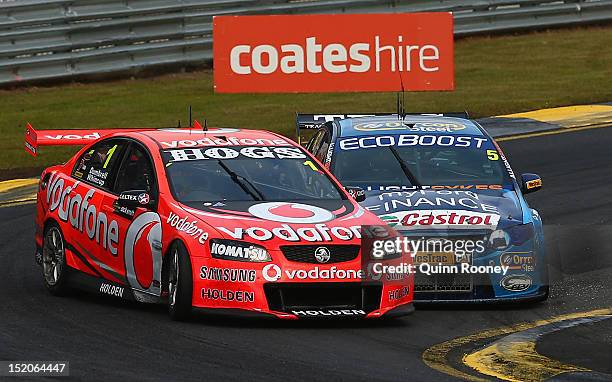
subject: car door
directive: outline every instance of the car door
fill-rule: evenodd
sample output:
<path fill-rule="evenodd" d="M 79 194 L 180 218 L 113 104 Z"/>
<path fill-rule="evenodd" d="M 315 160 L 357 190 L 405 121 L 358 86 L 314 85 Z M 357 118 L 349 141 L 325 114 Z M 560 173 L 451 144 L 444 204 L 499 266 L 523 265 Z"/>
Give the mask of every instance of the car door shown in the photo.
<path fill-rule="evenodd" d="M 122 139 L 110 138 L 96 143 L 83 153 L 76 163 L 71 176 L 80 182 L 78 194 L 82 202 L 81 212 L 78 216 L 80 220 L 79 229 L 80 233 L 74 242 L 75 252 L 81 256 L 83 263 L 87 265 L 89 271 L 94 273 L 101 278 L 118 283 L 122 283 L 123 278 L 121 270 L 114 266 L 120 251 L 119 223 L 112 214 L 102 208 L 104 199 L 110 195 L 120 160 L 124 153 L 128 142 Z"/>
<path fill-rule="evenodd" d="M 120 235 L 121 249 L 119 256 L 113 259 L 113 268 L 122 269 L 125 276 L 125 280 L 132 290 L 142 292 L 141 297 L 148 295 L 160 296 L 161 292 L 161 267 L 162 263 L 161 220 L 157 212 L 158 188 L 154 164 L 149 151 L 141 142 L 132 141 L 126 151 L 118 168 L 114 186 L 111 193 L 107 194 L 103 201 L 102 209 L 113 215 L 118 223 Z M 136 195 L 143 207 L 126 208 L 119 201 L 122 193 Z"/>

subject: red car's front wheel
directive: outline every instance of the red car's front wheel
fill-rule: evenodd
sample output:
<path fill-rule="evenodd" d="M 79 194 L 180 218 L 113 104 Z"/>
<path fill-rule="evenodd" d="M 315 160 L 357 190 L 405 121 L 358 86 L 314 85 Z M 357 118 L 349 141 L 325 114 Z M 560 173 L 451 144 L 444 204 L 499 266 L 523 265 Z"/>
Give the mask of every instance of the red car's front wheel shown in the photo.
<path fill-rule="evenodd" d="M 192 296 L 193 286 L 191 265 L 188 252 L 182 242 L 177 242 L 172 245 L 169 255 L 168 278 L 168 308 L 170 317 L 174 320 L 178 321 L 187 319 L 191 313 L 192 303 Z"/>

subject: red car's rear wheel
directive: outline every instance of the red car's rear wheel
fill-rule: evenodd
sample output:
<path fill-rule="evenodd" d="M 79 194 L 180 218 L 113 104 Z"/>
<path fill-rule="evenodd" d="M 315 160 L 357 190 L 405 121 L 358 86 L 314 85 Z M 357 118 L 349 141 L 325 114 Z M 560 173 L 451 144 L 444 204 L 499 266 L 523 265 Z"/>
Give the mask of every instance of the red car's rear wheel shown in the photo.
<path fill-rule="evenodd" d="M 43 280 L 46 288 L 54 295 L 61 295 L 65 293 L 67 289 L 66 283 L 67 275 L 67 269 L 65 253 L 65 243 L 63 235 L 58 225 L 52 222 L 48 224 L 45 230 L 43 242 L 42 257 L 42 262 Z"/>

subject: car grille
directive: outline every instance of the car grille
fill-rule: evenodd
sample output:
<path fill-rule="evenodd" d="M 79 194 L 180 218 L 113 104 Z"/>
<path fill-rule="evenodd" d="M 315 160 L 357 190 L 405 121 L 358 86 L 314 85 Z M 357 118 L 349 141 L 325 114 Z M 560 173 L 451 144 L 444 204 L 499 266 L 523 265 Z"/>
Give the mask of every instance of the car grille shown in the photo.
<path fill-rule="evenodd" d="M 343 262 L 353 260 L 359 256 L 359 245 L 290 245 L 288 246 L 281 246 L 280 248 L 285 258 L 290 261 L 305 263 L 319 263 L 315 257 L 315 252 L 318 247 L 326 247 L 330 252 L 330 257 L 329 261 L 325 262 L 326 264 Z"/>
<path fill-rule="evenodd" d="M 455 300 L 460 301 L 478 299 L 490 299 L 495 298 L 495 292 L 488 275 L 477 274 L 472 276 L 472 289 L 463 291 L 455 290 L 446 291 L 447 293 L 443 290 L 428 290 L 422 289 L 418 291 L 415 290 L 414 299 L 416 301 L 430 301 L 441 300 L 450 301 Z"/>
<path fill-rule="evenodd" d="M 427 275 L 416 272 L 414 280 L 415 299 L 418 299 L 418 294 L 426 293 L 428 294 L 432 293 L 467 292 L 472 292 L 474 285 L 473 275 L 460 273 L 458 274 L 437 274 Z M 413 240 L 420 239 L 428 240 L 429 239 L 445 239 L 453 241 L 464 240 L 476 241 L 485 239 L 484 235 L 480 234 L 462 235 L 456 235 L 449 233 L 446 235 L 439 235 L 435 236 L 429 235 L 409 235 Z"/>
<path fill-rule="evenodd" d="M 468 292 L 472 290 L 473 284 L 471 275 L 467 274 L 437 274 L 427 275 L 416 273 L 414 281 L 415 285 L 414 287 L 415 293 L 424 292 Z"/>
<path fill-rule="evenodd" d="M 382 291 L 382 284 L 368 284 L 356 282 L 348 283 L 333 282 L 329 283 L 264 283 L 264 289 L 270 310 L 284 312 L 289 312 L 293 310 L 343 309 L 351 309 L 362 310 L 368 313 L 379 309 Z"/>

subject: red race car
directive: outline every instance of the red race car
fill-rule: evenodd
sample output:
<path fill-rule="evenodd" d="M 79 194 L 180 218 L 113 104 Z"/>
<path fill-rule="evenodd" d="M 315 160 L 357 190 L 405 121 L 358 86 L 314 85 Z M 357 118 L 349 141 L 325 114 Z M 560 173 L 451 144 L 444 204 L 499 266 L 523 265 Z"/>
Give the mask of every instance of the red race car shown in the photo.
<path fill-rule="evenodd" d="M 369 318 L 407 314 L 412 311 L 412 276 L 367 278 L 361 255 L 361 226 L 383 224 L 376 216 L 363 209 L 318 161 L 294 142 L 271 132 L 231 129 L 207 129 L 196 123 L 196 127 L 184 129 L 60 130 L 35 131 L 29 124 L 26 131 L 26 151 L 37 156 L 39 145 L 59 145 L 74 144 L 86 146 L 64 164 L 47 168 L 42 174 L 38 192 L 36 219 L 36 259 L 41 266 L 45 285 L 52 294 L 62 294 L 67 288 L 76 287 L 117 298 L 155 303 L 167 303 L 171 319 L 185 319 L 195 307 L 203 310 L 264 315 L 287 319 L 348 316 Z"/>

